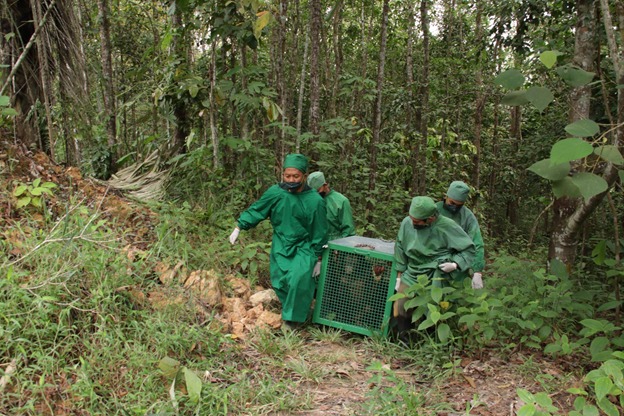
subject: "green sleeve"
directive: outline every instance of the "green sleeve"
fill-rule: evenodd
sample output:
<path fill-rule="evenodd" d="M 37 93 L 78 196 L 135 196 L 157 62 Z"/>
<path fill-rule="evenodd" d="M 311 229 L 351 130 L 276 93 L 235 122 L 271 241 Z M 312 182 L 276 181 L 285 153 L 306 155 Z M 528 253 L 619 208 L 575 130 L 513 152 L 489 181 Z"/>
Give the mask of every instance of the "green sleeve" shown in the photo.
<path fill-rule="evenodd" d="M 317 256 L 321 256 L 328 239 L 328 229 L 326 205 L 324 201 L 320 200 L 314 212 L 312 220 L 311 231 L 312 238 L 311 243 L 315 253 Z"/>
<path fill-rule="evenodd" d="M 484 244 L 482 236 L 478 222 L 474 214 L 469 217 L 465 228 L 467 233 L 471 238 L 475 246 L 475 256 L 472 265 L 473 272 L 482 272 L 485 266 L 484 249 Z"/>
<path fill-rule="evenodd" d="M 394 253 L 395 265 L 397 272 L 404 272 L 407 268 L 407 257 L 404 250 L 403 243 L 403 232 L 405 219 L 401 225 L 395 242 L 394 249 Z"/>
<path fill-rule="evenodd" d="M 482 272 L 485 266 L 484 249 L 484 244 L 481 232 L 477 225 L 475 232 L 471 236 L 472 239 L 475 245 L 476 252 L 472 266 L 473 272 Z"/>
<path fill-rule="evenodd" d="M 341 237 L 347 237 L 355 235 L 355 228 L 353 219 L 351 206 L 349 200 L 345 199 L 340 211 L 340 217 L 339 221 L 341 225 L 340 234 Z"/>
<path fill-rule="evenodd" d="M 458 225 L 451 221 L 452 228 L 448 229 L 448 239 L 447 243 L 449 248 L 453 254 L 451 260 L 456 263 L 461 271 L 466 271 L 472 266 L 475 255 L 475 245 L 469 235 Z"/>
<path fill-rule="evenodd" d="M 242 213 L 238 219 L 238 227 L 243 230 L 248 230 L 255 227 L 262 221 L 269 217 L 275 202 L 279 196 L 280 189 L 276 184 L 267 190 L 263 195 L 246 210 Z"/>

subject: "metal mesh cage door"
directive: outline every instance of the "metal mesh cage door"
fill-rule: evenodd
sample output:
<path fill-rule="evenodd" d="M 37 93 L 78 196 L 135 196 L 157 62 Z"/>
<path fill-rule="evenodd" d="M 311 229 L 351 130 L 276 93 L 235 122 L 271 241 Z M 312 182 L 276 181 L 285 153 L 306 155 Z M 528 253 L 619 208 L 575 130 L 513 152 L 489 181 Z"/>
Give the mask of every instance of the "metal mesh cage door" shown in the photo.
<path fill-rule="evenodd" d="M 391 302 L 386 301 L 394 292 L 396 273 L 393 260 L 394 243 L 365 237 L 354 236 L 331 241 L 323 255 L 321 273 L 319 280 L 313 318 L 314 322 L 365 335 L 380 334 L 386 337 L 391 314 Z"/>

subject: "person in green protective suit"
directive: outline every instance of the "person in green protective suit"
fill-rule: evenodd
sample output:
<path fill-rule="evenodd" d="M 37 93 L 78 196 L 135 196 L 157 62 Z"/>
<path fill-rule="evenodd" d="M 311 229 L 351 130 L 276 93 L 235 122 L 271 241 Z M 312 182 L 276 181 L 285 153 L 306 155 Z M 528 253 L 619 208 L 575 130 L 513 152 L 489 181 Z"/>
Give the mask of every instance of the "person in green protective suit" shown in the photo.
<path fill-rule="evenodd" d="M 472 240 L 460 226 L 450 219 L 439 215 L 434 201 L 430 197 L 418 196 L 412 199 L 408 215 L 402 222 L 395 243 L 394 256 L 397 273 L 397 282 L 395 288 L 398 292 L 402 293 L 410 286 L 415 283 L 418 275 L 426 275 L 430 277 L 434 286 L 442 286 L 450 279 L 464 279 L 463 273 L 473 264 L 475 253 L 475 246 Z M 411 324 L 410 314 L 404 307 L 407 297 L 396 301 L 394 307 L 394 315 L 397 320 L 399 332 L 408 329 Z"/>
<path fill-rule="evenodd" d="M 286 328 L 291 329 L 298 323 L 305 322 L 309 313 L 316 285 L 314 277 L 320 273 L 320 258 L 327 239 L 327 218 L 325 202 L 318 192 L 307 185 L 305 180 L 308 164 L 306 157 L 300 154 L 288 154 L 284 160 L 283 182 L 272 186 L 238 218 L 238 224 L 230 236 L 230 243 L 235 244 L 240 230 L 249 230 L 269 217 L 273 230 L 272 246 L 270 256 L 270 273 L 272 285 L 282 305 L 282 315 Z"/>
<path fill-rule="evenodd" d="M 310 187 L 317 190 L 320 195 L 324 198 L 327 210 L 328 232 L 328 241 L 355 235 L 355 229 L 350 202 L 343 194 L 331 189 L 325 179 L 323 172 L 318 171 L 311 173 L 308 177 L 307 182 Z"/>
<path fill-rule="evenodd" d="M 471 266 L 472 272 L 472 288 L 479 289 L 483 288 L 482 272 L 485 266 L 484 248 L 484 244 L 480 228 L 477 220 L 473 212 L 468 208 L 464 206 L 469 194 L 470 190 L 467 184 L 461 181 L 452 181 L 443 200 L 436 203 L 437 208 L 440 215 L 451 219 L 457 223 L 471 238 L 475 246 L 476 252 L 475 257 Z"/>

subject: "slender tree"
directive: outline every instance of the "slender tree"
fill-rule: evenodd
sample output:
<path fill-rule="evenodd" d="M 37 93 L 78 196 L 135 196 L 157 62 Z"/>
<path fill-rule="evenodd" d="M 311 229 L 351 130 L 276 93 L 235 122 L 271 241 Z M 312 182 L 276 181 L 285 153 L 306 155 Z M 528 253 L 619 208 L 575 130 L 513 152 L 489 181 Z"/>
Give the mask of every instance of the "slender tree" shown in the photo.
<path fill-rule="evenodd" d="M 116 171 L 117 136 L 116 105 L 115 106 L 114 80 L 112 64 L 112 50 L 110 34 L 109 11 L 108 0 L 98 0 L 98 17 L 100 25 L 100 40 L 103 90 L 104 112 L 104 119 L 107 135 L 107 143 L 109 150 L 107 163 L 108 167 L 107 177 Z"/>
<path fill-rule="evenodd" d="M 311 16 L 310 27 L 310 40 L 311 44 L 310 59 L 310 101 L 309 128 L 313 135 L 319 135 L 320 111 L 320 60 L 321 20 L 321 0 L 310 0 L 310 12 Z"/>
<path fill-rule="evenodd" d="M 476 19 L 475 23 L 476 31 L 475 41 L 476 45 L 476 51 L 475 66 L 476 70 L 475 79 L 476 94 L 475 101 L 474 124 L 474 134 L 473 143 L 476 150 L 473 156 L 472 179 L 472 185 L 479 190 L 480 187 L 480 168 L 482 147 L 481 140 L 483 125 L 483 114 L 486 101 L 486 92 L 484 87 L 482 67 L 484 63 L 482 58 L 485 48 L 483 44 L 483 26 L 482 22 L 483 8 L 483 1 L 476 1 Z"/>
<path fill-rule="evenodd" d="M 52 121 L 52 104 L 53 94 L 51 86 L 51 74 L 48 54 L 51 49 L 48 43 L 48 39 L 46 35 L 46 28 L 40 28 L 39 23 L 43 17 L 42 7 L 41 3 L 34 0 L 31 0 L 31 7 L 34 17 L 33 22 L 36 33 L 40 31 L 40 35 L 36 39 L 36 46 L 38 58 L 41 83 L 41 89 L 46 120 L 47 130 L 47 134 L 44 134 L 41 138 L 43 149 L 52 159 L 55 159 L 54 152 L 54 125 Z"/>
<path fill-rule="evenodd" d="M 379 57 L 377 76 L 376 97 L 373 109 L 373 132 L 370 144 L 369 151 L 370 159 L 369 163 L 370 167 L 370 172 L 368 190 L 369 196 L 367 200 L 366 211 L 366 218 L 369 223 L 374 223 L 375 194 L 377 173 L 378 166 L 377 163 L 377 147 L 380 142 L 380 138 L 382 115 L 382 103 L 385 65 L 387 42 L 387 32 L 389 8 L 389 0 L 384 0 L 383 5 L 381 27 Z"/>
<path fill-rule="evenodd" d="M 549 260 L 558 259 L 569 267 L 574 264 L 578 242 L 578 234 L 584 221 L 591 213 L 604 194 L 587 202 L 580 199 L 566 196 L 556 198 L 553 204 L 553 228 L 549 248 Z M 597 42 L 596 33 L 597 13 L 595 1 L 589 0 L 577 0 L 577 21 L 575 36 L 574 64 L 586 71 L 592 72 L 597 54 Z M 589 118 L 591 106 L 591 86 L 586 85 L 572 88 L 570 96 L 569 122 Z M 578 161 L 572 169 L 575 170 L 580 169 L 580 165 Z"/>
<path fill-rule="evenodd" d="M 427 185 L 426 176 L 427 168 L 426 152 L 428 140 L 428 118 L 429 96 L 429 63 L 430 59 L 429 40 L 429 31 L 428 0 L 421 0 L 420 7 L 421 28 L 422 36 L 422 61 L 420 83 L 418 94 L 418 103 L 415 118 L 415 128 L 419 133 L 418 137 L 413 146 L 413 181 L 413 189 L 416 194 L 425 194 Z"/>
<path fill-rule="evenodd" d="M 176 152 L 181 153 L 187 153 L 188 149 L 186 143 L 186 139 L 190 133 L 190 125 L 189 114 L 186 101 L 181 97 L 176 97 L 173 102 L 174 114 L 176 121 L 173 140 L 173 147 Z M 185 34 L 185 29 L 183 21 L 183 12 L 177 0 L 173 0 L 175 11 L 172 16 L 172 24 L 175 31 L 176 32 L 172 44 L 172 51 L 176 59 L 180 62 L 177 69 L 183 72 L 188 64 L 187 42 Z"/>

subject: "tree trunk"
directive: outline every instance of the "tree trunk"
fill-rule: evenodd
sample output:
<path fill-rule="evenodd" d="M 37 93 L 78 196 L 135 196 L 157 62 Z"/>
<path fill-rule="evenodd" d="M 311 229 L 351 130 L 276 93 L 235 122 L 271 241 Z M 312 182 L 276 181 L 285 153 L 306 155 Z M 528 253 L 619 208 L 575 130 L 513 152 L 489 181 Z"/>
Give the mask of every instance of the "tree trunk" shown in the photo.
<path fill-rule="evenodd" d="M 39 63 L 37 55 L 32 49 L 39 34 L 34 28 L 32 11 L 28 0 L 20 0 L 10 4 L 8 12 L 12 19 L 10 22 L 4 22 L 9 26 L 7 33 L 11 31 L 17 35 L 13 38 L 4 40 L 10 43 L 10 52 L 6 55 L 7 62 L 1 62 L 9 66 L 11 70 L 0 89 L 0 95 L 4 95 L 8 87 L 12 86 L 12 106 L 18 113 L 15 119 L 15 132 L 17 140 L 32 149 L 41 148 L 38 131 L 36 117 L 28 117 L 29 113 L 35 110 L 35 105 L 41 94 L 39 87 L 38 74 Z M 43 21 L 39 24 L 40 30 L 44 25 Z"/>
<path fill-rule="evenodd" d="M 480 189 L 480 171 L 481 149 L 481 140 L 483 121 L 483 115 L 486 99 L 485 89 L 483 84 L 482 67 L 483 66 L 482 53 L 485 49 L 485 45 L 483 45 L 483 38 L 482 15 L 483 3 L 479 0 L 476 5 L 477 8 L 475 25 L 476 27 L 476 46 L 477 50 L 476 63 L 476 77 L 475 75 L 476 93 L 474 122 L 474 136 L 473 143 L 475 147 L 475 153 L 473 157 L 472 184 L 475 188 Z"/>
<path fill-rule="evenodd" d="M 187 106 L 183 99 L 178 98 L 174 98 L 173 107 L 176 123 L 174 131 L 173 144 L 174 152 L 181 154 L 187 153 L 188 151 L 186 140 L 190 132 L 190 123 L 188 113 Z M 173 52 L 181 62 L 187 62 L 186 43 L 183 36 L 185 30 L 183 24 L 182 14 L 176 3 L 175 12 L 172 17 L 172 23 L 176 34 L 172 43 Z"/>
<path fill-rule="evenodd" d="M 430 56 L 429 43 L 429 29 L 428 6 L 428 0 L 421 0 L 420 10 L 421 16 L 421 27 L 423 39 L 423 58 L 421 80 L 419 91 L 420 110 L 417 117 L 418 129 L 420 133 L 420 140 L 419 151 L 417 154 L 417 185 L 416 190 L 418 195 L 424 195 L 426 192 L 427 181 L 426 180 L 426 163 L 426 154 L 428 142 L 428 114 L 429 92 L 429 60 Z"/>
<path fill-rule="evenodd" d="M 33 23 L 36 32 L 41 31 L 36 40 L 37 52 L 39 63 L 39 74 L 41 81 L 41 90 L 43 97 L 43 102 L 45 111 L 47 130 L 47 134 L 42 136 L 43 151 L 53 160 L 55 159 L 54 152 L 54 125 L 52 121 L 51 108 L 51 102 L 53 95 L 51 87 L 48 54 L 49 48 L 46 44 L 46 37 L 45 28 L 38 28 L 43 16 L 41 3 L 34 0 L 30 0 L 31 7 L 33 11 Z"/>
<path fill-rule="evenodd" d="M 379 60 L 377 77 L 376 96 L 373 112 L 373 118 L 374 122 L 369 151 L 370 157 L 370 171 L 367 202 L 366 207 L 366 218 L 368 223 L 374 223 L 375 194 L 377 171 L 377 146 L 380 141 L 382 106 L 382 99 L 387 39 L 387 32 L 389 8 L 389 0 L 384 0 L 383 4 L 380 47 L 379 54 Z M 366 234 L 370 236 L 370 230 L 366 230 Z"/>
<path fill-rule="evenodd" d="M 310 32 L 311 49 L 310 58 L 310 101 L 309 128 L 312 134 L 319 135 L 320 111 L 320 75 L 319 71 L 320 47 L 321 13 L 321 0 L 310 0 L 311 15 Z"/>
<path fill-rule="evenodd" d="M 341 35 L 342 13 L 343 0 L 339 0 L 334 4 L 333 27 L 333 40 L 334 60 L 334 64 L 332 92 L 330 103 L 330 118 L 336 118 L 338 114 L 337 111 L 337 102 L 340 83 L 340 78 L 342 70 L 342 50 Z"/>
<path fill-rule="evenodd" d="M 304 50 L 301 69 L 298 100 L 296 129 L 297 133 L 296 142 L 296 151 L 300 153 L 300 138 L 302 130 L 302 123 L 303 105 L 305 89 L 305 83 L 306 67 L 309 41 L 309 37 L 306 36 L 304 46 Z"/>
<path fill-rule="evenodd" d="M 112 49 L 110 37 L 109 9 L 107 0 L 98 0 L 98 17 L 100 24 L 100 39 L 103 91 L 104 119 L 107 135 L 107 143 L 109 150 L 107 165 L 108 171 L 105 176 L 107 178 L 116 171 L 117 146 L 116 129 L 116 118 L 115 99 L 113 81 L 112 56 Z"/>
<path fill-rule="evenodd" d="M 578 198 L 562 197 L 556 198 L 553 204 L 553 216 L 551 236 L 549 247 L 549 260 L 557 259 L 561 261 L 570 269 L 574 263 L 577 254 L 578 238 L 578 233 L 582 225 L 604 196 L 604 192 L 600 197 L 596 196 L 585 202 Z M 575 33 L 575 49 L 573 63 L 584 70 L 592 72 L 597 52 L 596 31 L 596 8 L 593 0 L 577 0 L 577 23 Z M 574 88 L 571 93 L 570 100 L 569 123 L 590 117 L 591 87 L 586 85 Z M 573 163 L 573 169 L 580 168 L 579 163 Z"/>
<path fill-rule="evenodd" d="M 408 159 L 408 162 L 411 168 L 411 175 L 406 182 L 406 190 L 417 193 L 419 172 L 418 165 L 419 156 L 421 151 L 419 137 L 417 133 L 418 129 L 413 126 L 414 115 L 413 109 L 416 104 L 414 101 L 414 74 L 413 57 L 415 30 L 414 8 L 412 3 L 409 1 L 406 7 L 407 19 L 407 34 L 406 57 L 406 68 L 407 92 L 408 102 L 406 108 L 406 119 L 405 123 L 406 127 L 407 135 L 411 143 L 412 150 Z"/>
<path fill-rule="evenodd" d="M 287 22 L 288 0 L 281 0 L 280 3 L 279 26 L 278 46 L 279 46 L 277 54 L 278 55 L 277 88 L 280 99 L 280 106 L 283 112 L 281 123 L 280 135 L 281 139 L 281 157 L 282 159 L 286 152 L 286 126 L 288 126 L 288 114 L 286 110 L 289 96 L 288 92 L 289 90 L 286 86 L 286 69 L 285 60 L 286 56 Z"/>
<path fill-rule="evenodd" d="M 215 115 L 217 112 L 215 101 L 214 92 L 216 88 L 216 70 L 217 72 L 216 63 L 216 40 L 212 42 L 211 49 L 211 64 L 210 79 L 209 102 L 210 108 L 208 109 L 209 115 L 209 121 L 211 136 L 211 140 L 213 151 L 213 168 L 219 168 L 220 165 L 219 160 L 219 138 L 216 124 Z"/>

